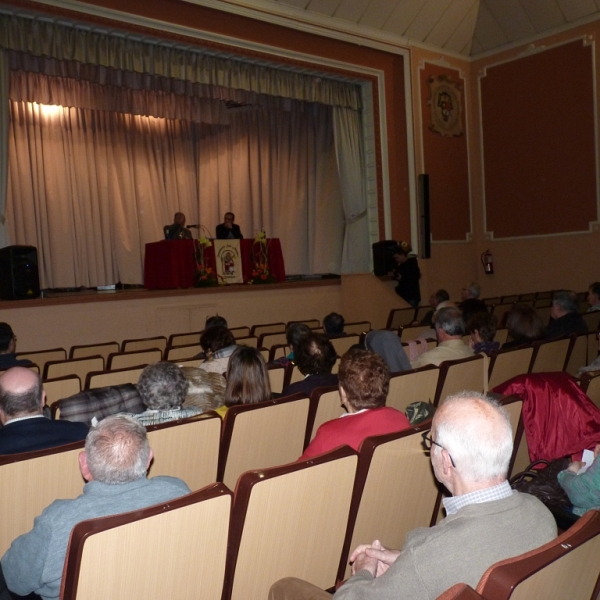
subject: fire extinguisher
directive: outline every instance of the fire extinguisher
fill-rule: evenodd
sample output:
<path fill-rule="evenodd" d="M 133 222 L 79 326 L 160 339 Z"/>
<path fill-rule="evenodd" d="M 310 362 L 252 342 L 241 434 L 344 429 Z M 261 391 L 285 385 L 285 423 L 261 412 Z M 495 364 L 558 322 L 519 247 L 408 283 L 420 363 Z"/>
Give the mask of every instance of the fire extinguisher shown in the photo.
<path fill-rule="evenodd" d="M 493 255 L 488 249 L 481 255 L 481 261 L 483 265 L 486 274 L 494 274 Z"/>

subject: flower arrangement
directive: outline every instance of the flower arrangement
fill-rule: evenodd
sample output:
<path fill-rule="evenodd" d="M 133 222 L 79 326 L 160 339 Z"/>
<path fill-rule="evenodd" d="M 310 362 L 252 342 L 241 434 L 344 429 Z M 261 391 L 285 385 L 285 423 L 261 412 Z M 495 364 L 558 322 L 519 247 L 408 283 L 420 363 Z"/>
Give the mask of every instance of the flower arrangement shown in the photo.
<path fill-rule="evenodd" d="M 276 279 L 270 271 L 268 257 L 268 244 L 265 231 L 262 228 L 256 235 L 252 249 L 252 255 L 254 267 L 251 273 L 252 277 L 248 284 L 264 284 L 277 283 Z"/>
<path fill-rule="evenodd" d="M 195 241 L 195 251 L 196 271 L 194 279 L 194 283 L 195 287 L 209 287 L 216 286 L 218 283 L 217 276 L 214 269 L 205 265 L 204 252 L 205 248 L 212 246 L 212 242 L 208 239 L 204 237 L 201 237 Z"/>

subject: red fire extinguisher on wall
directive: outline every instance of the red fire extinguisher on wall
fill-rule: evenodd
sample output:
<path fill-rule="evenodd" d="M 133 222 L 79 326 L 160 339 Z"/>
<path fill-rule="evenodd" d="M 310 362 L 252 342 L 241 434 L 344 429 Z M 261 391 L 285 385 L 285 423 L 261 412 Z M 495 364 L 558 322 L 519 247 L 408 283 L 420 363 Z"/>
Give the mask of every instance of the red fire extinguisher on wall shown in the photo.
<path fill-rule="evenodd" d="M 483 265 L 486 274 L 494 274 L 493 255 L 488 249 L 481 255 L 481 261 Z"/>

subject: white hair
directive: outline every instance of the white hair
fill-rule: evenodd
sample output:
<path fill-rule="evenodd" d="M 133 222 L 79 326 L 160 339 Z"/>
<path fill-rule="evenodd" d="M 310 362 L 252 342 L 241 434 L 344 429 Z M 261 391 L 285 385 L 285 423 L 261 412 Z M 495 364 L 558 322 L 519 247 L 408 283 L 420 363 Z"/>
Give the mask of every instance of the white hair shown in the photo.
<path fill-rule="evenodd" d="M 446 399 L 441 406 L 435 425 L 435 441 L 449 453 L 453 460 L 457 470 L 465 480 L 473 482 L 482 482 L 495 480 L 499 478 L 506 478 L 513 448 L 513 432 L 507 412 L 499 403 L 484 394 L 468 391 L 463 391 Z M 439 447 L 434 447 L 436 451 L 441 451 Z"/>

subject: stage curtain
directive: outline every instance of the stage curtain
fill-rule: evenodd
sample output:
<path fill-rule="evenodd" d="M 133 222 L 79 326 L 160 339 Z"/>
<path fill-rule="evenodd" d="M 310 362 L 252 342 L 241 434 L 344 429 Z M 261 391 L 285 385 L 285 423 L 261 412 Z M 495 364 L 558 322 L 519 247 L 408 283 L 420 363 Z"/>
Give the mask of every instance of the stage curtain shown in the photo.
<path fill-rule="evenodd" d="M 8 157 L 9 113 L 8 100 L 9 78 L 8 58 L 6 52 L 0 50 L 0 99 L 5 100 L 0 102 L 0 248 L 10 245 L 10 239 L 6 225 L 6 203 L 7 191 Z"/>
<path fill-rule="evenodd" d="M 366 272 L 370 270 L 369 256 L 370 256 L 366 190 L 365 185 L 365 171 L 362 127 L 360 113 L 354 110 L 338 107 L 333 107 L 335 147 L 342 191 L 345 225 L 342 261 L 342 269 L 343 273 L 358 272 Z"/>
<path fill-rule="evenodd" d="M 42 287 L 67 287 L 104 285 L 117 282 L 142 283 L 144 244 L 161 238 L 163 225 L 170 223 L 175 212 L 182 210 L 191 222 L 203 224 L 212 232 L 226 210 L 233 210 L 247 238 L 263 226 L 271 237 L 281 237 L 288 272 L 310 273 L 324 271 L 340 272 L 342 237 L 339 225 L 342 215 L 339 177 L 336 167 L 331 106 L 289 101 L 287 108 L 264 108 L 259 105 L 241 106 L 210 122 L 163 118 L 73 106 L 51 106 L 15 99 L 10 101 L 9 183 L 7 203 L 8 232 L 15 243 L 36 245 L 39 250 Z M 41 75 L 29 73 L 27 86 L 22 74 L 15 75 L 16 88 L 51 90 Z M 81 86 L 83 100 L 96 106 L 110 107 L 109 99 L 94 98 L 103 86 L 91 93 L 86 84 Z M 74 96 L 78 88 L 69 84 Z M 109 85 L 108 95 L 116 93 Z M 219 108 L 210 114 L 219 116 Z M 159 114 L 173 114 L 165 109 Z"/>

